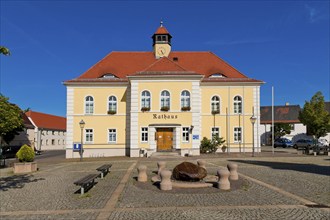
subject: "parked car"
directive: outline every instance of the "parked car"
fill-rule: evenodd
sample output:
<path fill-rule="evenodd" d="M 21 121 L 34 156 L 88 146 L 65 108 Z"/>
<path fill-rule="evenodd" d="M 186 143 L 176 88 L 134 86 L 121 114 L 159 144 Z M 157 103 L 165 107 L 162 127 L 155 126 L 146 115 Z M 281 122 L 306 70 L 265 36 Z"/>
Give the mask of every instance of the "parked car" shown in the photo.
<path fill-rule="evenodd" d="M 314 145 L 313 140 L 304 139 L 300 139 L 296 141 L 294 145 L 294 148 L 297 149 L 303 149 L 310 148 Z"/>
<path fill-rule="evenodd" d="M 289 147 L 293 147 L 293 145 L 292 141 L 286 138 L 278 138 L 280 139 L 276 139 L 274 142 L 274 148 L 278 147 L 282 147 L 284 148 Z"/>
<path fill-rule="evenodd" d="M 318 145 L 322 147 L 330 146 L 329 145 L 329 144 L 327 140 L 322 138 L 323 139 L 319 139 L 318 141 Z"/>
<path fill-rule="evenodd" d="M 14 158 L 16 157 L 16 153 L 17 153 L 21 146 L 3 146 L 2 149 L 2 157 L 5 158 Z"/>

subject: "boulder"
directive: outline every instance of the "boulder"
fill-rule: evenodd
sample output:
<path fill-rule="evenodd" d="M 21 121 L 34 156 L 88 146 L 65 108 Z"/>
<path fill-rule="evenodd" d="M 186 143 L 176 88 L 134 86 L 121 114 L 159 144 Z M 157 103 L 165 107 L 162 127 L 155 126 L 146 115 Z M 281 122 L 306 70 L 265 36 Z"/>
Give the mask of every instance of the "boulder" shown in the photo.
<path fill-rule="evenodd" d="M 207 176 L 207 172 L 206 169 L 195 164 L 188 162 L 182 162 L 182 163 L 176 166 L 173 170 L 172 177 L 177 180 L 186 181 L 199 181 L 206 177 Z"/>

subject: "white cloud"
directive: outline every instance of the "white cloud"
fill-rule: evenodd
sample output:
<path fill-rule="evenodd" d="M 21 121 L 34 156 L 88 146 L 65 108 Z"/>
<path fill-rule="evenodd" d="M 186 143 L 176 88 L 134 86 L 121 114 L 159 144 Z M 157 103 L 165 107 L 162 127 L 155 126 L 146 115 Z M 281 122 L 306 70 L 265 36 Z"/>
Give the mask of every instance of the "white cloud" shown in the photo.
<path fill-rule="evenodd" d="M 311 7 L 310 5 L 306 4 L 305 5 L 305 9 L 307 13 L 309 23 L 313 23 L 317 22 L 321 20 L 324 20 L 328 18 L 328 15 L 315 7 Z"/>

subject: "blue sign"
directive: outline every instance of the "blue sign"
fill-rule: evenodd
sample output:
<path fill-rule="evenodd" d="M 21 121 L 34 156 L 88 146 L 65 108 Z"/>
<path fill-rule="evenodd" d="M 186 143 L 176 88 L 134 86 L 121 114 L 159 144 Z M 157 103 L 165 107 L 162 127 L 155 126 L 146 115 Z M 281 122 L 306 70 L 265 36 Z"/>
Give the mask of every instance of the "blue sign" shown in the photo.
<path fill-rule="evenodd" d="M 81 143 L 74 143 L 73 146 L 73 151 L 80 151 L 81 149 Z"/>
<path fill-rule="evenodd" d="M 199 135 L 193 135 L 193 140 L 199 140 Z"/>

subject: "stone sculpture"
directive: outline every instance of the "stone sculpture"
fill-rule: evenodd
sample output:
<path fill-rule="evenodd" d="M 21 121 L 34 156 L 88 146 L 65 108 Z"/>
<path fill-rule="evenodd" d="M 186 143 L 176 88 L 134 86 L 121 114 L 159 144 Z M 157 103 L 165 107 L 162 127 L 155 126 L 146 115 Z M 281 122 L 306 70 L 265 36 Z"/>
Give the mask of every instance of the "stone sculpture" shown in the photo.
<path fill-rule="evenodd" d="M 171 178 L 172 172 L 168 170 L 162 170 L 160 173 L 161 180 L 160 185 L 160 189 L 163 190 L 172 190 L 172 185 Z"/>
<path fill-rule="evenodd" d="M 184 181 L 199 181 L 206 177 L 207 176 L 207 172 L 206 169 L 195 164 L 188 162 L 183 162 L 175 167 L 173 170 L 173 175 L 172 175 L 174 179 Z"/>
<path fill-rule="evenodd" d="M 217 172 L 217 174 L 219 178 L 217 184 L 217 188 L 224 190 L 230 190 L 230 183 L 228 177 L 229 179 L 230 172 L 226 169 L 219 169 Z"/>
<path fill-rule="evenodd" d="M 147 172 L 147 167 L 145 165 L 141 165 L 137 168 L 138 172 L 138 182 L 147 182 L 147 175 L 146 170 Z"/>
<path fill-rule="evenodd" d="M 158 170 L 157 174 L 159 175 L 157 176 L 160 176 L 160 172 L 164 169 L 165 169 L 166 165 L 166 162 L 164 161 L 159 161 L 158 163 L 157 161 Z"/>
<path fill-rule="evenodd" d="M 203 160 L 199 160 L 201 159 L 197 160 L 197 162 L 198 166 L 203 168 L 206 169 L 206 162 Z"/>
<path fill-rule="evenodd" d="M 232 180 L 238 180 L 238 178 L 239 180 L 237 171 L 238 165 L 235 163 L 229 163 L 227 166 L 227 167 L 230 172 L 230 174 L 229 179 Z"/>

